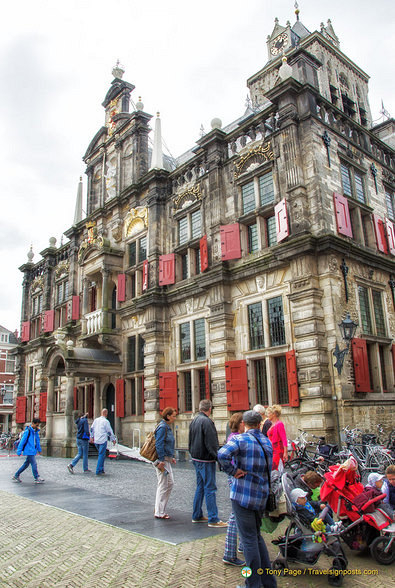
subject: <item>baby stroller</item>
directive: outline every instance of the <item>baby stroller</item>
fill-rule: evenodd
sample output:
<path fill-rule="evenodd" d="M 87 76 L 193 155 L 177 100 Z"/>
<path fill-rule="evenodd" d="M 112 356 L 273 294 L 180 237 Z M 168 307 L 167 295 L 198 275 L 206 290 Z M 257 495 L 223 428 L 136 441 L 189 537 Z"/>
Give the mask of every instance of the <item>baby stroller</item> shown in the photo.
<path fill-rule="evenodd" d="M 361 551 L 369 547 L 372 556 L 379 564 L 388 565 L 395 561 L 395 525 L 388 514 L 378 506 L 373 512 L 368 512 L 371 506 L 383 500 L 385 494 L 376 497 L 364 504 L 359 510 L 352 501 L 364 490 L 363 485 L 356 480 L 358 475 L 353 465 L 347 463 L 342 465 L 331 466 L 329 471 L 324 476 L 325 480 L 320 493 L 321 499 L 327 501 L 334 511 L 342 521 L 344 526 L 340 536 L 351 549 Z"/>
<path fill-rule="evenodd" d="M 315 565 L 322 554 L 324 554 L 330 558 L 333 558 L 332 566 L 329 571 L 328 576 L 328 584 L 336 586 L 341 586 L 343 581 L 343 576 L 342 571 L 347 569 L 348 561 L 341 544 L 339 540 L 339 531 L 318 534 L 314 534 L 311 528 L 306 526 L 294 508 L 290 496 L 291 492 L 295 487 L 294 481 L 289 474 L 284 473 L 281 480 L 284 494 L 286 499 L 287 511 L 287 517 L 291 520 L 284 535 L 271 542 L 279 547 L 279 552 L 272 564 L 273 569 L 281 570 L 289 567 L 289 563 L 296 562 L 306 564 L 310 566 Z"/>

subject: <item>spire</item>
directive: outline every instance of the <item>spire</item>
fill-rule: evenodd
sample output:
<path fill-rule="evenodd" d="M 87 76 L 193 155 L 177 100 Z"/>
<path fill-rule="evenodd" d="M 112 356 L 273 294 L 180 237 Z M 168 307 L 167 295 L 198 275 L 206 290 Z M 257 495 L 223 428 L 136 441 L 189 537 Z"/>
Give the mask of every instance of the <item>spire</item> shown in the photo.
<path fill-rule="evenodd" d="M 163 162 L 162 142 L 161 133 L 161 125 L 160 114 L 161 113 L 157 112 L 157 117 L 155 121 L 154 141 L 152 153 L 151 165 L 150 169 L 164 169 Z"/>
<path fill-rule="evenodd" d="M 73 225 L 77 225 L 82 219 L 82 200 L 83 192 L 82 177 L 80 177 L 80 180 L 78 186 L 76 202 L 74 218 L 74 222 Z"/>
<path fill-rule="evenodd" d="M 295 9 L 295 14 L 298 22 L 299 18 L 299 14 L 300 12 L 299 8 L 298 3 L 296 0 L 294 5 Z"/>

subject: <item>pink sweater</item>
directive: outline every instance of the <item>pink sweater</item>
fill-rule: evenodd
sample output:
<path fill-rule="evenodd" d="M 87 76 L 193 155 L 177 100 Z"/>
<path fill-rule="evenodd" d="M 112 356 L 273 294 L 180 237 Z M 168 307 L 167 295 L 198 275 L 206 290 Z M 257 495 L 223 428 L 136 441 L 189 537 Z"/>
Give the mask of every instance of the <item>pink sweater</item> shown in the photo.
<path fill-rule="evenodd" d="M 283 448 L 287 448 L 287 439 L 283 422 L 279 421 L 272 425 L 267 434 L 273 446 L 280 444 Z"/>

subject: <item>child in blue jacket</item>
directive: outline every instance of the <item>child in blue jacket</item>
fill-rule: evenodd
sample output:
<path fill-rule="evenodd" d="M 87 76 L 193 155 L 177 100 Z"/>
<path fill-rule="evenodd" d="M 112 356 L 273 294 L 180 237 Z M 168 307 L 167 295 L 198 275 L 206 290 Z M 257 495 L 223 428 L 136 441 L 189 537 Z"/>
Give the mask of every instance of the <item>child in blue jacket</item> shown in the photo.
<path fill-rule="evenodd" d="M 17 449 L 17 454 L 26 456 L 26 460 L 12 478 L 13 481 L 21 483 L 20 474 L 31 465 L 33 476 L 35 480 L 35 483 L 44 483 L 43 479 L 39 477 L 37 466 L 36 457 L 35 457 L 37 453 L 41 453 L 41 448 L 39 434 L 39 427 L 40 421 L 38 418 L 34 418 L 32 422 L 31 426 L 26 427 Z"/>

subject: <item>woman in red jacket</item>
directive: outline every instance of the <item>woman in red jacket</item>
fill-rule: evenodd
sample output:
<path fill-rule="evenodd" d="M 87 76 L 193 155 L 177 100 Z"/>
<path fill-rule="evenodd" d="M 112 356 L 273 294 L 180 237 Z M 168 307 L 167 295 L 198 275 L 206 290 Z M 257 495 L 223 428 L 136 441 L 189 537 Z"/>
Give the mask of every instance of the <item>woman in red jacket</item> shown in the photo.
<path fill-rule="evenodd" d="M 267 433 L 268 437 L 272 444 L 273 448 L 273 461 L 272 470 L 277 470 L 279 465 L 280 459 L 284 462 L 288 460 L 288 456 L 287 439 L 284 424 L 280 419 L 281 413 L 281 406 L 277 405 L 273 405 L 267 409 L 267 415 L 272 424 Z"/>

